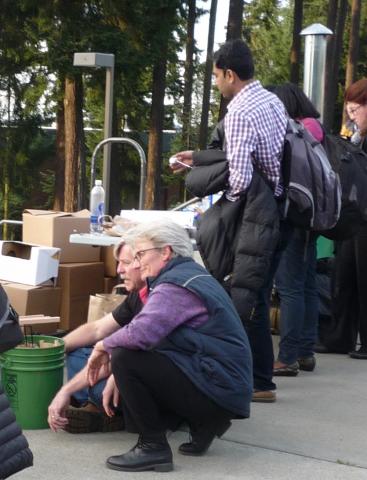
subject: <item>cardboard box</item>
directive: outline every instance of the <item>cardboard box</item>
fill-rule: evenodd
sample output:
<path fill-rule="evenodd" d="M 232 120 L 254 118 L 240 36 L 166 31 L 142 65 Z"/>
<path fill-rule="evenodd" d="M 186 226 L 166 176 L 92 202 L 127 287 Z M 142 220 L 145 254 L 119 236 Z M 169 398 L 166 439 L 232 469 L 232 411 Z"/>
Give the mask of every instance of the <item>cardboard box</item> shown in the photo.
<path fill-rule="evenodd" d="M 43 286 L 31 286 L 22 284 L 8 283 L 2 284 L 11 304 L 19 315 L 36 315 L 59 316 L 60 314 L 61 298 L 61 287 Z"/>
<path fill-rule="evenodd" d="M 19 317 L 19 322 L 22 328 L 25 335 L 39 335 L 37 334 L 51 335 L 56 333 L 59 327 L 60 321 L 60 316 L 28 315 Z"/>
<path fill-rule="evenodd" d="M 88 210 L 84 210 L 74 213 L 59 212 L 42 210 L 25 210 L 23 214 L 23 241 L 48 246 L 59 247 L 61 250 L 60 263 L 85 262 L 98 262 L 100 259 L 100 248 L 87 245 L 70 244 L 69 239 L 71 233 L 85 233 L 89 232 L 90 218 L 90 214 Z"/>
<path fill-rule="evenodd" d="M 89 296 L 103 291 L 104 283 L 104 266 L 102 262 L 96 262 L 94 263 L 83 263 L 61 264 L 59 269 L 58 286 L 60 286 L 62 291 L 61 297 L 60 326 L 61 329 L 69 330 L 73 329 L 86 322 L 88 316 Z"/>
<path fill-rule="evenodd" d="M 110 246 L 108 247 L 101 247 L 101 260 L 104 264 L 104 273 L 105 277 L 116 277 L 117 271 L 117 262 L 113 254 L 115 246 Z"/>
<path fill-rule="evenodd" d="M 21 283 L 29 285 L 38 285 L 51 279 L 55 279 L 58 275 L 60 249 L 29 244 L 21 242 L 5 241 L 0 241 L 0 279 L 12 282 Z"/>

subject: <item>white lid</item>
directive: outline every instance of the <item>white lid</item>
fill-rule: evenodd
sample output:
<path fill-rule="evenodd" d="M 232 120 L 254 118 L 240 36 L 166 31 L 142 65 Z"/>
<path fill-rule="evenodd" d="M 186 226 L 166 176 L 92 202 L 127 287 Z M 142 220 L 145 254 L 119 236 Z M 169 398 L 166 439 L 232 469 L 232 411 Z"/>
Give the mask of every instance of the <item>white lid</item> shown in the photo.
<path fill-rule="evenodd" d="M 98 186 L 102 186 L 102 180 L 97 180 L 99 179 L 95 180 L 95 185 Z"/>

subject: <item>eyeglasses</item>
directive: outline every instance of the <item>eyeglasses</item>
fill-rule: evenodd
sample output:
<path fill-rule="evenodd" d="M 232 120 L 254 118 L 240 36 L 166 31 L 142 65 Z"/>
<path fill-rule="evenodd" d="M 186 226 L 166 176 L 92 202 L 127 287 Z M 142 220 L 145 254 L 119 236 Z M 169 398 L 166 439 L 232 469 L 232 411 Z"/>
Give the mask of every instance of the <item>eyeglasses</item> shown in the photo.
<path fill-rule="evenodd" d="M 354 116 L 361 107 L 365 105 L 363 105 L 361 104 L 356 107 L 352 108 L 348 108 L 347 106 L 346 111 L 349 116 Z"/>
<path fill-rule="evenodd" d="M 142 258 L 143 258 L 145 253 L 152 250 L 160 250 L 160 248 L 158 247 L 152 247 L 147 249 L 141 250 L 135 253 L 134 257 L 134 261 L 140 262 Z"/>

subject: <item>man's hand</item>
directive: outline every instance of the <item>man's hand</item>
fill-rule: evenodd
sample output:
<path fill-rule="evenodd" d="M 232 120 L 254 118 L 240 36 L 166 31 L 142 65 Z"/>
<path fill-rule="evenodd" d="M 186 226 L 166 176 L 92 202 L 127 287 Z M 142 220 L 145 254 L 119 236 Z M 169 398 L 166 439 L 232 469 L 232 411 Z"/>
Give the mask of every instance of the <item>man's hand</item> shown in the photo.
<path fill-rule="evenodd" d="M 111 417 L 115 415 L 115 411 L 111 406 L 111 404 L 116 408 L 119 402 L 119 397 L 120 395 L 117 387 L 115 383 L 114 376 L 110 375 L 108 379 L 105 387 L 102 393 L 102 401 L 103 407 L 107 415 Z"/>
<path fill-rule="evenodd" d="M 57 430 L 63 430 L 69 421 L 66 417 L 66 410 L 70 404 L 70 400 L 71 396 L 63 391 L 62 388 L 56 395 L 52 401 L 48 408 L 48 417 L 47 421 L 52 431 L 57 432 Z"/>
<path fill-rule="evenodd" d="M 193 161 L 192 157 L 193 155 L 193 151 L 191 150 L 187 150 L 189 151 L 184 151 L 176 153 L 174 156 L 178 161 L 183 163 L 191 167 L 193 165 Z M 178 163 L 174 163 L 170 164 L 170 167 L 174 173 L 180 173 L 188 170 L 187 169 L 179 163 L 177 162 Z"/>
<path fill-rule="evenodd" d="M 90 357 L 89 357 L 87 366 L 88 370 L 87 375 L 88 381 L 91 386 L 95 385 L 101 377 L 101 373 L 103 372 L 103 376 L 106 376 L 106 371 L 109 367 L 110 361 L 110 357 L 108 353 L 104 350 L 103 341 L 98 341 L 95 346 Z"/>

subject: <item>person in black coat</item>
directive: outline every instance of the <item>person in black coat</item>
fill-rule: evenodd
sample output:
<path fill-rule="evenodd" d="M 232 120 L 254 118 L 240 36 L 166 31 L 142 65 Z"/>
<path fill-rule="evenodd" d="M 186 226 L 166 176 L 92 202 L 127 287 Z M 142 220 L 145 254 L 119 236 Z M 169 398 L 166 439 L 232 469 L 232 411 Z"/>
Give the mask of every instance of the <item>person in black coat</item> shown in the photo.
<path fill-rule="evenodd" d="M 252 401 L 271 402 L 275 401 L 275 393 L 271 391 L 263 391 L 259 388 L 264 378 L 272 375 L 273 351 L 270 328 L 269 309 L 262 300 L 266 284 L 266 297 L 270 297 L 270 287 L 275 268 L 274 258 L 278 253 L 281 242 L 279 207 L 274 195 L 273 188 L 255 167 L 250 185 L 236 202 L 231 202 L 224 195 L 200 218 L 197 235 L 197 244 L 205 265 L 212 275 L 224 285 L 231 297 L 249 337 L 254 359 L 254 379 L 255 389 Z M 221 149 L 226 146 L 222 122 L 215 129 L 209 149 L 192 153 L 193 166 L 186 178 L 186 185 L 189 191 L 195 195 L 201 197 L 227 189 L 229 173 L 226 152 Z M 268 318 L 266 330 L 262 321 L 261 334 L 257 327 L 257 318 L 265 314 Z M 268 371 L 269 359 L 272 370 L 265 375 L 264 370 Z"/>
<path fill-rule="evenodd" d="M 324 345 L 329 352 L 348 353 L 354 359 L 367 359 L 367 226 L 362 226 L 353 238 L 336 243 L 336 252 L 332 282 L 332 311 L 334 325 L 327 338 L 324 339 Z M 345 106 L 348 117 L 357 126 L 357 131 L 352 141 L 357 142 L 367 154 L 367 78 L 363 78 L 350 86 L 345 93 Z M 357 343 L 359 334 L 360 344 L 359 349 Z"/>
<path fill-rule="evenodd" d="M 0 478 L 4 479 L 25 468 L 33 465 L 33 456 L 28 446 L 28 443 L 16 421 L 15 415 L 11 409 L 9 402 L 0 383 Z"/>

